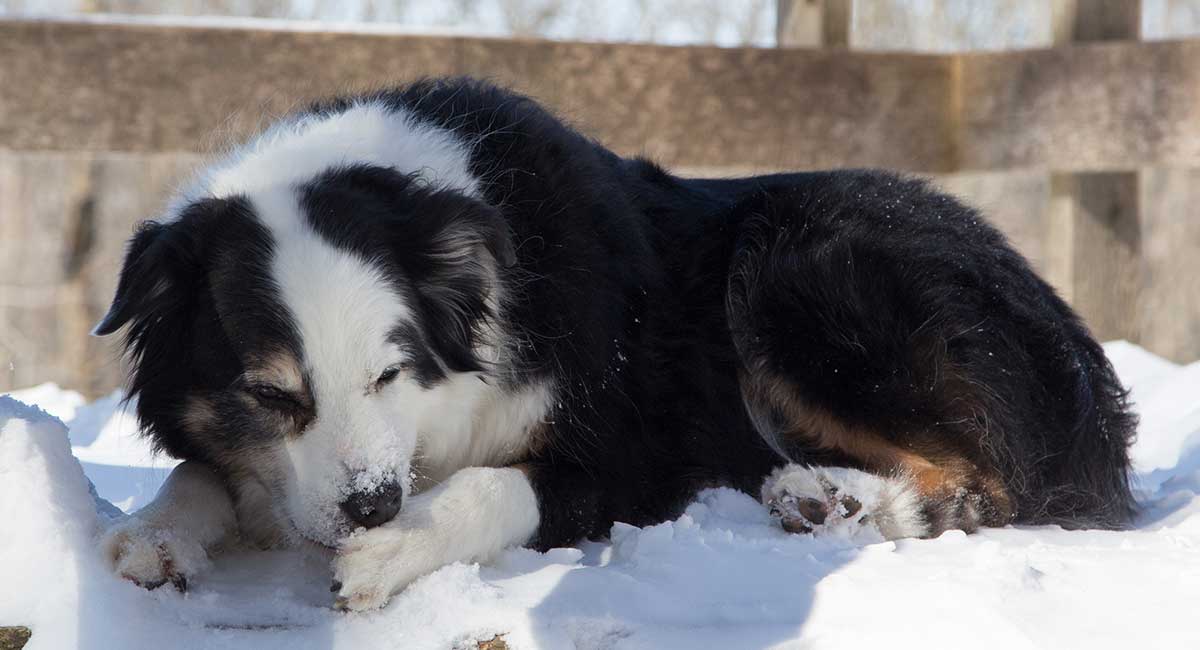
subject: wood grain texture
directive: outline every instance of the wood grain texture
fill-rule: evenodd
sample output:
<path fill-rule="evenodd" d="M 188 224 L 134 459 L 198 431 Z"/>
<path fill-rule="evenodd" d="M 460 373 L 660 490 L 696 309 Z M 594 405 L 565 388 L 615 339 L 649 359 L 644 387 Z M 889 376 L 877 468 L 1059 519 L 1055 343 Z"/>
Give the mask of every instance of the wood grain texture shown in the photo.
<path fill-rule="evenodd" d="M 944 131 L 949 121 L 949 61 L 933 56 L 860 54 L 815 51 L 689 47 L 175 27 L 0 21 L 0 87 L 24 89 L 0 94 L 0 148 L 31 151 L 60 150 L 152 152 L 211 151 L 251 133 L 266 120 L 315 98 L 394 84 L 422 76 L 469 73 L 512 85 L 541 99 L 622 154 L 648 153 L 671 165 L 806 168 L 875 165 L 914 170 L 947 170 L 952 160 L 951 138 Z"/>
<path fill-rule="evenodd" d="M 1123 339 L 1139 341 L 1138 295 L 1142 288 L 1141 261 L 1143 226 L 1139 217 L 1139 179 L 1137 173 L 1119 172 L 1056 174 L 1051 177 L 1052 204 L 1048 218 L 1065 225 L 1058 231 L 1063 239 L 1050 242 L 1064 252 L 1070 266 L 1065 296 L 1084 319 L 1094 335 L 1101 340 Z"/>
<path fill-rule="evenodd" d="M 95 396 L 118 387 L 123 374 L 116 338 L 98 338 L 87 335 L 106 309 L 112 297 L 126 242 L 138 221 L 155 217 L 166 197 L 198 161 L 197 156 L 172 154 L 139 155 L 74 153 L 0 154 L 0 279 L 0 391 L 52 381 Z"/>
<path fill-rule="evenodd" d="M 1200 209 L 1200 169 L 1145 168 L 1141 171 L 1139 184 L 1142 232 L 1140 264 L 1141 277 L 1136 314 L 1139 342 L 1153 352 L 1178 362 L 1188 362 L 1200 359 Z"/>
<path fill-rule="evenodd" d="M 1099 43 L 1024 52 L 962 55 L 961 169 L 981 170 L 1031 167 L 1061 171 L 1097 171 L 1130 169 L 1145 165 L 1200 166 L 1200 41 L 1149 43 Z"/>

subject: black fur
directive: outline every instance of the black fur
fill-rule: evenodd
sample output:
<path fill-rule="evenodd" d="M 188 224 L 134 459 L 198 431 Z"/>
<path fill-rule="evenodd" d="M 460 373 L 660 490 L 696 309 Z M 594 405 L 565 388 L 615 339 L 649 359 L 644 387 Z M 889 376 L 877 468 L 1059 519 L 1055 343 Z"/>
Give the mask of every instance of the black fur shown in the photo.
<path fill-rule="evenodd" d="M 485 327 L 499 327 L 509 342 L 503 366 L 487 370 L 511 387 L 551 379 L 558 402 L 539 448 L 526 463 L 540 501 L 541 525 L 533 546 L 548 547 L 606 534 L 614 520 L 646 525 L 676 515 L 699 488 L 725 484 L 755 493 L 766 473 L 783 462 L 769 441 L 800 462 L 853 462 L 761 428 L 784 417 L 743 400 L 746 373 L 767 372 L 786 379 L 802 398 L 849 425 L 874 430 L 903 446 L 910 435 L 924 436 L 999 475 L 1015 503 L 1015 522 L 1120 527 L 1131 517 L 1127 450 L 1135 425 L 1114 371 L 1077 317 L 979 214 L 917 180 L 868 170 L 791 174 L 734 180 L 682 180 L 645 161 L 620 158 L 560 122 L 531 100 L 483 82 L 434 79 L 370 96 L 452 130 L 471 145 L 473 171 L 483 182 L 482 201 L 421 185 L 410 177 L 368 166 L 331 170 L 301 190 L 311 227 L 336 245 L 387 260 L 388 269 L 415 291 L 424 328 L 395 335 L 428 344 L 424 381 L 439 382 L 447 372 L 482 369 L 471 348 Z M 150 226 L 135 239 L 112 313 L 98 329 L 103 334 L 132 319 L 130 338 L 136 361 L 130 393 L 140 395 L 139 416 L 163 447 L 182 458 L 204 455 L 174 424 L 165 403 L 180 399 L 187 386 L 213 386 L 235 376 L 238 356 L 259 345 L 282 345 L 288 324 L 265 319 L 237 327 L 217 327 L 224 275 L 242 273 L 234 246 L 264 246 L 251 225 L 204 228 L 211 215 L 182 226 Z M 435 248 L 447 240 L 473 249 L 479 262 L 448 266 Z M 485 299 L 492 282 L 503 291 L 502 313 L 491 313 Z M 345 110 L 353 98 L 315 106 L 316 113 Z M 230 338 L 267 328 L 268 342 Z M 173 292 L 153 290 L 165 267 Z M 198 211 L 246 212 L 235 202 Z M 268 301 L 270 287 L 246 288 Z"/>
<path fill-rule="evenodd" d="M 273 427 L 260 427 L 235 399 L 245 359 L 283 349 L 300 356 L 294 326 L 287 317 L 267 270 L 274 244 L 245 199 L 205 199 L 186 208 L 177 220 L 167 223 L 148 222 L 142 225 L 130 246 L 111 310 L 94 332 L 107 335 L 129 322 L 125 339 L 132 363 L 126 400 L 136 397 L 138 418 L 157 446 L 177 458 L 202 460 L 221 467 L 225 459 L 258 445 Z M 223 424 L 203 437 L 184 434 L 184 406 L 190 396 L 211 400 Z"/>

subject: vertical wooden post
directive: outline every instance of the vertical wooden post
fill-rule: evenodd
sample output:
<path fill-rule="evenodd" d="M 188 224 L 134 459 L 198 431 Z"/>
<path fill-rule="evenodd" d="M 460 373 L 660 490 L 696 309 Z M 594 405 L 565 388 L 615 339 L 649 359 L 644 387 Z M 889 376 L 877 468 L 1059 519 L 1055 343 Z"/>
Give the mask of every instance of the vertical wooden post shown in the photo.
<path fill-rule="evenodd" d="M 848 47 L 852 14 L 852 0 L 777 0 L 777 8 L 776 41 L 777 47 Z"/>
<path fill-rule="evenodd" d="M 1137 312 L 1139 290 L 1141 286 L 1141 226 L 1137 170 L 1096 172 L 1052 173 L 1048 231 L 1050 257 L 1047 261 L 1047 278 L 1085 319 L 1096 337 L 1102 340 L 1121 338 L 1136 341 L 1139 337 Z M 1095 41 L 1140 38 L 1141 0 L 1054 0 L 1053 13 L 1055 45 Z"/>
<path fill-rule="evenodd" d="M 1141 225 L 1139 217 L 1139 172 L 1088 172 L 1067 174 L 1053 173 L 1051 183 L 1050 236 L 1055 238 L 1048 247 L 1056 257 L 1047 268 L 1063 295 L 1085 319 L 1096 337 L 1105 340 L 1120 338 L 1135 340 L 1139 337 L 1137 312 L 1139 291 L 1141 287 Z"/>

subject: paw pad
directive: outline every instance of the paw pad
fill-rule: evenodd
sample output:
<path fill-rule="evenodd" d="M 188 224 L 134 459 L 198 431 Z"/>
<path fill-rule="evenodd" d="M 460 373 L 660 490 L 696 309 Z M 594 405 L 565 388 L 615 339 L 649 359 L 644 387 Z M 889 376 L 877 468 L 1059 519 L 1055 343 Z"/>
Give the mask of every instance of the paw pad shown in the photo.
<path fill-rule="evenodd" d="M 863 512 L 863 504 L 858 498 L 845 493 L 826 476 L 809 468 L 793 466 L 786 472 L 777 472 L 764 486 L 764 502 L 785 531 L 796 534 L 802 533 L 807 534 L 848 521 L 855 523 L 865 523 L 868 516 Z"/>

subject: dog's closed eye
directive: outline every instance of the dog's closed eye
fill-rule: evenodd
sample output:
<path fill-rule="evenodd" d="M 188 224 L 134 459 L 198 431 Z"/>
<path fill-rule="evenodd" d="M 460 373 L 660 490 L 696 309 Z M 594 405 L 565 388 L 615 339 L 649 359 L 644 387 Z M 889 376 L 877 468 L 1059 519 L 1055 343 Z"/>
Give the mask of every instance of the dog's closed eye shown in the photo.
<path fill-rule="evenodd" d="M 410 365 L 406 363 L 399 363 L 388 367 L 382 372 L 375 382 L 376 391 L 395 380 L 401 371 L 407 368 Z"/>
<path fill-rule="evenodd" d="M 299 408 L 300 402 L 297 398 L 276 386 L 268 385 L 251 385 L 245 390 L 264 407 L 276 410 L 289 411 Z"/>

